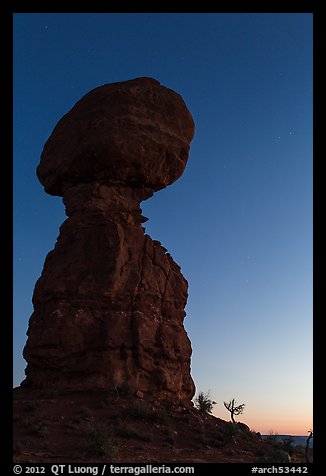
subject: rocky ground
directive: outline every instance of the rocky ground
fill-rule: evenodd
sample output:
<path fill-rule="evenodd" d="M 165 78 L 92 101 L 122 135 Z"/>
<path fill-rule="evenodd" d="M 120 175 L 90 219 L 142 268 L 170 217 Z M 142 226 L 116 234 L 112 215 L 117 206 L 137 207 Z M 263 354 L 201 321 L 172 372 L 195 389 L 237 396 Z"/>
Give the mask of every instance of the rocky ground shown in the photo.
<path fill-rule="evenodd" d="M 229 463 L 248 462 L 288 462 L 288 455 L 275 443 L 263 441 L 257 433 L 253 432 L 243 423 L 233 424 L 207 414 L 202 413 L 194 408 L 187 410 L 183 408 L 165 408 L 158 402 L 150 404 L 129 395 L 109 395 L 105 393 L 57 395 L 53 394 L 33 396 L 27 389 L 19 388 L 14 390 L 14 462 L 53 463 L 74 463 L 97 462 L 129 463 L 213 463 L 225 462 Z M 292 461 L 305 462 L 304 455 L 301 450 L 301 455 L 292 455 Z"/>

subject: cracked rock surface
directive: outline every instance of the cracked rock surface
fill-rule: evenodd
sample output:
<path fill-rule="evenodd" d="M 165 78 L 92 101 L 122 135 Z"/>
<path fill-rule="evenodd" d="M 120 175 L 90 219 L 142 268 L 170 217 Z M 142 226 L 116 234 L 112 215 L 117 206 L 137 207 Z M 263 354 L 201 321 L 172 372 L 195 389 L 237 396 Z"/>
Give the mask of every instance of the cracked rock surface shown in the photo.
<path fill-rule="evenodd" d="M 190 405 L 195 389 L 190 373 L 191 345 L 183 324 L 188 285 L 178 266 L 162 245 L 145 234 L 142 223 L 147 220 L 141 213 L 140 203 L 157 191 L 176 181 L 184 171 L 194 130 L 193 119 L 180 95 L 150 78 L 139 78 L 134 80 L 105 85 L 88 92 L 59 122 L 45 145 L 37 172 L 46 192 L 63 197 L 68 219 L 62 224 L 55 247 L 47 256 L 42 274 L 36 283 L 33 298 L 34 311 L 29 321 L 28 338 L 23 354 L 27 362 L 26 377 L 22 385 L 34 388 L 52 388 L 60 392 L 108 390 L 117 389 L 127 385 L 137 395 L 145 399 L 158 399 Z"/>

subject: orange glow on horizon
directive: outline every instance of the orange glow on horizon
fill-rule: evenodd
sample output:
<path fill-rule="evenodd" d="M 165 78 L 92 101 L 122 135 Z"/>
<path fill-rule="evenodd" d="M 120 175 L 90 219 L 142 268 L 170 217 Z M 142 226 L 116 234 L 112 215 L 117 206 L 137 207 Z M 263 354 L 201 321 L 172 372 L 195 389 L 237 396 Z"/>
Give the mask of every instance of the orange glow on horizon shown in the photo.
<path fill-rule="evenodd" d="M 278 417 L 267 412 L 265 418 L 262 414 L 246 416 L 245 413 L 234 419 L 246 424 L 253 431 L 259 432 L 263 435 L 267 435 L 271 433 L 282 435 L 304 436 L 309 434 L 309 430 L 313 428 L 313 420 L 312 415 L 308 416 L 302 416 L 299 418 L 295 418 L 292 414 L 287 418 L 282 418 L 285 416 Z M 223 419 L 229 422 L 229 417 L 225 415 L 217 415 L 213 410 L 213 415 Z"/>

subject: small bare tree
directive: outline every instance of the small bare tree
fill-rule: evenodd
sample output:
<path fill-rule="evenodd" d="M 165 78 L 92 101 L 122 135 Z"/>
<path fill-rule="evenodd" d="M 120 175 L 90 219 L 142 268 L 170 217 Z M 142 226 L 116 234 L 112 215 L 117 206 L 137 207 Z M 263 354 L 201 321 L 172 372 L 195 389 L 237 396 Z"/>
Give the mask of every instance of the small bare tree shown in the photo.
<path fill-rule="evenodd" d="M 234 419 L 234 415 L 238 415 L 242 414 L 245 406 L 245 404 L 241 404 L 236 406 L 236 402 L 234 398 L 229 402 L 224 402 L 224 405 L 231 415 L 231 419 L 233 423 L 236 423 Z"/>
<path fill-rule="evenodd" d="M 311 430 L 308 431 L 309 435 L 307 438 L 306 443 L 305 453 L 306 455 L 306 462 L 309 463 L 309 447 L 310 441 L 313 436 L 313 431 Z"/>

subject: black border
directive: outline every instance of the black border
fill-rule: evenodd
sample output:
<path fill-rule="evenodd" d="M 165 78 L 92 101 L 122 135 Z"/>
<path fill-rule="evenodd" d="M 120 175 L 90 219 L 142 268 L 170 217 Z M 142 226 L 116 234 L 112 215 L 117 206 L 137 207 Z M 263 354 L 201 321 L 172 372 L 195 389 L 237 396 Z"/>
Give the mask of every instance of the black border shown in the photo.
<path fill-rule="evenodd" d="M 1 206 L 0 224 L 1 280 L 1 302 L 0 335 L 2 341 L 0 346 L 1 392 L 1 401 L 3 408 L 2 440 L 0 461 L 6 461 L 12 452 L 12 421 L 10 417 L 12 413 L 12 388 L 13 384 L 12 369 L 12 359 L 13 351 L 12 347 L 13 337 L 12 321 L 13 309 L 12 301 L 13 289 L 13 267 L 12 263 L 13 251 L 13 155 L 12 133 L 13 113 L 12 101 L 13 95 L 13 77 L 12 73 L 13 57 L 13 44 L 12 40 L 13 28 L 13 19 L 10 11 L 6 9 L 0 13 L 0 29 L 1 41 L 0 45 L 1 71 L 0 77 L 1 83 L 1 117 L 0 121 L 1 127 L 1 139 L 0 180 L 1 178 L 0 192 L 1 196 L 0 200 Z M 12 470 L 10 467 L 10 475 Z"/>
<path fill-rule="evenodd" d="M 12 321 L 9 316 L 13 315 L 12 299 L 13 291 L 13 271 L 12 267 L 13 249 L 13 166 L 11 158 L 13 154 L 13 106 L 13 16 L 17 13 L 159 13 L 303 13 L 312 13 L 314 25 L 314 98 L 313 102 L 314 112 L 314 185 L 313 198 L 314 204 L 313 221 L 314 243 L 313 274 L 314 284 L 314 374 L 318 357 L 316 346 L 319 332 L 316 322 L 316 311 L 322 292 L 321 278 L 322 274 L 322 263 L 320 257 L 322 234 L 322 168 L 320 164 L 320 123 L 317 119 L 321 116 L 320 97 L 322 86 L 322 45 L 321 35 L 324 26 L 321 11 L 322 0 L 254 0 L 250 1 L 240 0 L 223 0 L 215 2 L 215 8 L 202 2 L 196 3 L 200 10 L 189 4 L 189 11 L 185 11 L 184 5 L 180 6 L 174 5 L 170 6 L 165 2 L 152 2 L 145 6 L 135 2 L 130 4 L 95 0 L 87 4 L 75 1 L 13 0 L 9 2 L 3 2 L 0 6 L 1 64 L 1 124 L 6 126 L 7 131 L 3 133 L 0 143 L 2 148 L 1 161 L 1 203 L 2 207 L 0 239 L 2 284 L 1 289 L 5 298 L 1 300 L 2 307 L 0 335 L 2 339 L 0 361 L 1 367 L 1 400 L 4 405 L 3 409 L 7 419 L 6 425 L 1 424 L 3 435 L 1 447 L 3 458 L 0 462 L 8 464 L 9 474 L 12 474 L 12 389 L 13 385 L 12 370 L 12 342 L 13 338 Z M 314 431 L 318 436 L 314 441 L 314 466 L 319 460 L 321 449 L 319 437 L 322 431 L 316 419 L 317 410 L 314 412 Z M 321 392 L 317 392 L 314 384 L 314 406 L 320 408 L 317 401 Z M 236 468 L 237 464 L 231 464 L 231 468 Z M 250 474 L 247 470 L 241 474 Z M 224 472 L 227 468 L 222 464 Z"/>
<path fill-rule="evenodd" d="M 171 6 L 166 2 L 151 2 L 141 5 L 140 2 L 122 2 L 115 2 L 100 0 L 94 0 L 88 3 L 69 0 L 65 1 L 61 0 L 55 1 L 34 0 L 30 1 L 26 0 L 11 0 L 7 9 L 13 13 L 105 13 L 103 12 L 121 13 L 217 13 L 315 13 L 320 6 L 322 0 L 252 0 L 248 1 L 244 0 L 219 0 L 215 2 L 215 8 L 212 8 L 212 2 L 208 2 L 205 9 L 205 2 L 189 2 L 188 7 L 189 11 L 185 11 L 186 5 L 178 5 L 174 1 Z"/>

